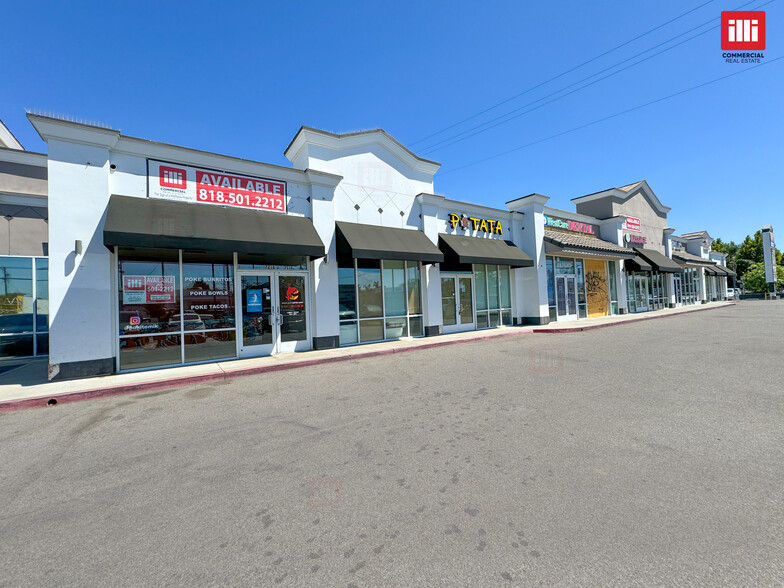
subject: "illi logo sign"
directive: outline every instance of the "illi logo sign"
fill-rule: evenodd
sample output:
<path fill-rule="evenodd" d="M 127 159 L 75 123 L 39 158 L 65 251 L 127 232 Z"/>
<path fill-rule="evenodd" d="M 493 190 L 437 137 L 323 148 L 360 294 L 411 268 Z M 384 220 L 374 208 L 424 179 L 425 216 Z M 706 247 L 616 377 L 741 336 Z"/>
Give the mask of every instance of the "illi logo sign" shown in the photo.
<path fill-rule="evenodd" d="M 766 47 L 766 13 L 762 11 L 722 11 L 721 16 L 721 49 L 725 52 L 721 55 L 727 63 L 761 63 L 764 56 L 763 52 Z"/>

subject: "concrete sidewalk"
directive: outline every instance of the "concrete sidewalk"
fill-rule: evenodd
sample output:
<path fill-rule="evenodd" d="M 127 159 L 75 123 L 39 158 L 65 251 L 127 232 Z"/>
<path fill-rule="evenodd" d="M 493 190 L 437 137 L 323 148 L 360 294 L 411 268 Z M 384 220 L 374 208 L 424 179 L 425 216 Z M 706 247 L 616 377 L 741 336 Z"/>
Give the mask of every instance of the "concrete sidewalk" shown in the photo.
<path fill-rule="evenodd" d="M 486 331 L 473 331 L 427 338 L 407 339 L 303 353 L 293 353 L 249 359 L 234 359 L 228 361 L 127 373 L 59 382 L 47 382 L 47 357 L 30 360 L 3 360 L 0 364 L 0 412 L 34 406 L 42 406 L 83 399 L 166 388 L 196 383 L 298 368 L 329 362 L 346 361 L 382 355 L 504 337 L 511 337 L 534 333 L 555 333 L 576 332 L 674 316 L 694 312 L 732 306 L 735 302 L 716 302 L 692 307 L 654 311 L 638 315 L 620 315 L 538 326 L 502 327 Z"/>

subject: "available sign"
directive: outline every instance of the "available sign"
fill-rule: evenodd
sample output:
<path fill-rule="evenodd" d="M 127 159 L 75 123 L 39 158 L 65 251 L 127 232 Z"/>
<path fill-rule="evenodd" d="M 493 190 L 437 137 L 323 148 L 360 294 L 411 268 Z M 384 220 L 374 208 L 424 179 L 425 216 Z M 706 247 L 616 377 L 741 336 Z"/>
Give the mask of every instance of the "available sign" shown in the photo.
<path fill-rule="evenodd" d="M 631 217 L 626 217 L 625 228 L 629 230 L 640 232 L 641 230 L 641 224 L 639 218 Z"/>
<path fill-rule="evenodd" d="M 129 276 L 127 275 L 123 277 L 123 304 L 127 305 L 134 304 L 169 304 L 175 302 L 175 280 L 174 276 Z"/>
<path fill-rule="evenodd" d="M 286 213 L 286 182 L 277 181 L 221 172 L 211 170 L 149 160 L 148 165 L 148 197 L 187 202 L 193 202 L 280 212 Z"/>

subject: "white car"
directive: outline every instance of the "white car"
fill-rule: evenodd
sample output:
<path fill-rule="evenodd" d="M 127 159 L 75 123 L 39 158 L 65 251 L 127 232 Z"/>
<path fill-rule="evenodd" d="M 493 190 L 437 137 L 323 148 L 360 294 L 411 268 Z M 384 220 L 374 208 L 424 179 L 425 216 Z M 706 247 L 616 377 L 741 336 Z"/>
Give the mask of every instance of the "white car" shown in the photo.
<path fill-rule="evenodd" d="M 726 299 L 729 300 L 733 300 L 735 299 L 736 291 L 734 288 L 727 288 L 726 293 Z"/>

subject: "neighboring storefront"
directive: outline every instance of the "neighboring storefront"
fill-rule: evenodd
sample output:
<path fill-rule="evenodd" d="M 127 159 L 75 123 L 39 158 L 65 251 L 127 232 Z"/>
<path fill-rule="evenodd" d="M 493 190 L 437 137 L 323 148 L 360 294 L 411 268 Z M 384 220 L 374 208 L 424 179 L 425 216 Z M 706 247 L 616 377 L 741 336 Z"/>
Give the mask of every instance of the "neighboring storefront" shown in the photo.
<path fill-rule="evenodd" d="M 620 261 L 631 258 L 633 254 L 621 247 L 598 237 L 601 230 L 595 219 L 571 215 L 565 211 L 545 209 L 544 247 L 546 254 L 548 312 L 551 320 L 573 320 L 606 316 L 620 313 L 618 280 Z"/>
<path fill-rule="evenodd" d="M 573 199 L 579 212 L 596 215 L 599 219 L 621 219 L 622 223 L 618 242 L 634 254 L 633 258 L 625 260 L 623 264 L 625 300 L 628 311 L 633 313 L 659 310 L 677 305 L 675 300 L 680 294 L 680 277 L 682 268 L 671 259 L 670 237 L 673 231 L 667 227 L 667 215 L 670 209 L 662 203 L 645 180 Z"/>
<path fill-rule="evenodd" d="M 0 358 L 46 355 L 49 347 L 48 334 L 48 260 L 47 155 L 26 151 L 0 120 Z"/>

